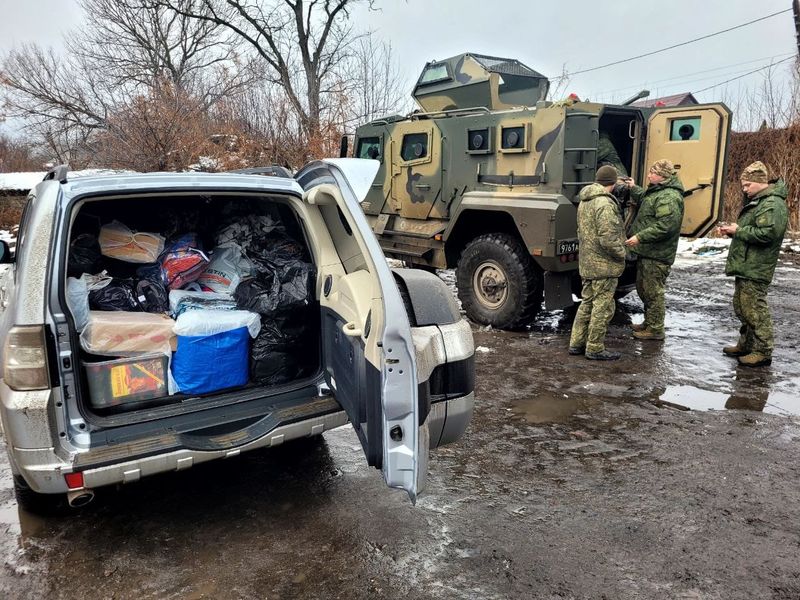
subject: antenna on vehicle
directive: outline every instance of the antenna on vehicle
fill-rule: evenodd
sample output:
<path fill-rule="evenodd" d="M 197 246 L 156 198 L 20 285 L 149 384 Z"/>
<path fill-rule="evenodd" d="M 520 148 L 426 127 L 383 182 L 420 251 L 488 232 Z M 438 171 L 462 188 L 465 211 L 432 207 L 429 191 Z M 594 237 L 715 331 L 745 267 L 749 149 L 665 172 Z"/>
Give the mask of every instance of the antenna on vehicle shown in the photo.
<path fill-rule="evenodd" d="M 631 104 L 640 99 L 647 98 L 650 94 L 650 90 L 641 90 L 637 94 L 625 101 L 621 103 L 622 106 L 626 106 Z"/>

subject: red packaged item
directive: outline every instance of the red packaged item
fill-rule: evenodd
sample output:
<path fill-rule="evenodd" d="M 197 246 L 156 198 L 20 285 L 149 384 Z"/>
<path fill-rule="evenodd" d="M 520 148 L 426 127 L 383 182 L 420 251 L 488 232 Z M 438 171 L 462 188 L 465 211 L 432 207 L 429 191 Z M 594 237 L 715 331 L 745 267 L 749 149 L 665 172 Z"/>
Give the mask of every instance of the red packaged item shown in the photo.
<path fill-rule="evenodd" d="M 200 249 L 195 234 L 185 234 L 169 244 L 160 258 L 160 262 L 164 281 L 169 289 L 179 289 L 188 283 L 197 279 L 205 270 L 210 260 Z"/>

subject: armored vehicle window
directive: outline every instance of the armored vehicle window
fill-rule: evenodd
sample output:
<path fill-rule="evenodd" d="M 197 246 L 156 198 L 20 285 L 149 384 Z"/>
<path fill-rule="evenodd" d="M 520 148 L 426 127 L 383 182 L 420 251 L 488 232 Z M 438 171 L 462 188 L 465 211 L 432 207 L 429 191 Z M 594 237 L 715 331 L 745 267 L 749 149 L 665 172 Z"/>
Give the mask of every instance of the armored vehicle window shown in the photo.
<path fill-rule="evenodd" d="M 700 139 L 700 127 L 701 117 L 689 117 L 691 118 L 673 119 L 670 123 L 670 141 L 687 141 Z"/>
<path fill-rule="evenodd" d="M 379 137 L 368 137 L 359 139 L 356 154 L 356 158 L 369 159 L 373 159 L 380 160 L 381 156 L 380 139 Z"/>
<path fill-rule="evenodd" d="M 492 150 L 491 137 L 492 135 L 491 128 L 484 128 L 480 129 L 467 130 L 467 152 L 473 154 L 489 154 Z"/>
<path fill-rule="evenodd" d="M 427 133 L 406 134 L 403 138 L 401 149 L 401 159 L 404 161 L 414 161 L 426 157 L 428 153 L 428 137 Z"/>
<path fill-rule="evenodd" d="M 422 74 L 419 81 L 419 85 L 424 85 L 451 79 L 446 63 L 440 63 L 438 64 L 434 64 L 427 67 Z"/>
<path fill-rule="evenodd" d="M 523 124 L 523 126 L 503 127 L 501 131 L 501 149 L 507 151 L 514 151 L 521 152 L 525 150 L 527 145 L 526 134 L 526 128 Z"/>

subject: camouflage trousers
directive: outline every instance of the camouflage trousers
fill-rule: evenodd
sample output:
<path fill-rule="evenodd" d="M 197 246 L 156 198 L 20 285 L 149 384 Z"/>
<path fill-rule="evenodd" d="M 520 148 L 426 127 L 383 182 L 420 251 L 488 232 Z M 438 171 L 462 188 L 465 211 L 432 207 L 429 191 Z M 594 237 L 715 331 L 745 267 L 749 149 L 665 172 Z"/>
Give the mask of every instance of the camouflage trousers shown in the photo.
<path fill-rule="evenodd" d="M 736 278 L 733 300 L 734 312 L 741 322 L 738 346 L 749 351 L 771 357 L 774 346 L 773 324 L 767 303 L 767 292 L 769 284 L 741 278 Z"/>
<path fill-rule="evenodd" d="M 608 325 L 614 314 L 615 308 L 614 295 L 618 282 L 617 278 L 604 278 L 600 279 L 583 279 L 582 301 L 574 318 L 570 341 L 570 347 L 585 348 L 587 353 L 594 353 L 601 352 L 605 349 L 604 341 Z"/>
<path fill-rule="evenodd" d="M 644 318 L 643 325 L 652 332 L 664 334 L 665 308 L 665 291 L 666 281 L 671 270 L 671 266 L 662 262 L 640 257 L 637 262 L 636 279 L 636 286 L 637 292 L 644 305 Z"/>

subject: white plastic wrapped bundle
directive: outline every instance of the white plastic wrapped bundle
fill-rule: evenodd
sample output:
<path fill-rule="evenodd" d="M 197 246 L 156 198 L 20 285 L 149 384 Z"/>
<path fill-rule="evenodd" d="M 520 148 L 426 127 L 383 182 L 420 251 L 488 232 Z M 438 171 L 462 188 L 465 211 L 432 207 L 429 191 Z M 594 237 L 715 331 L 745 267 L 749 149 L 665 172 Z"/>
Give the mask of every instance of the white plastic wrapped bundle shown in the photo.
<path fill-rule="evenodd" d="M 189 337 L 210 336 L 246 327 L 251 338 L 256 338 L 261 328 L 261 320 L 258 314 L 247 311 L 236 310 L 232 311 L 200 309 L 185 312 L 178 317 L 173 330 L 176 335 Z"/>

